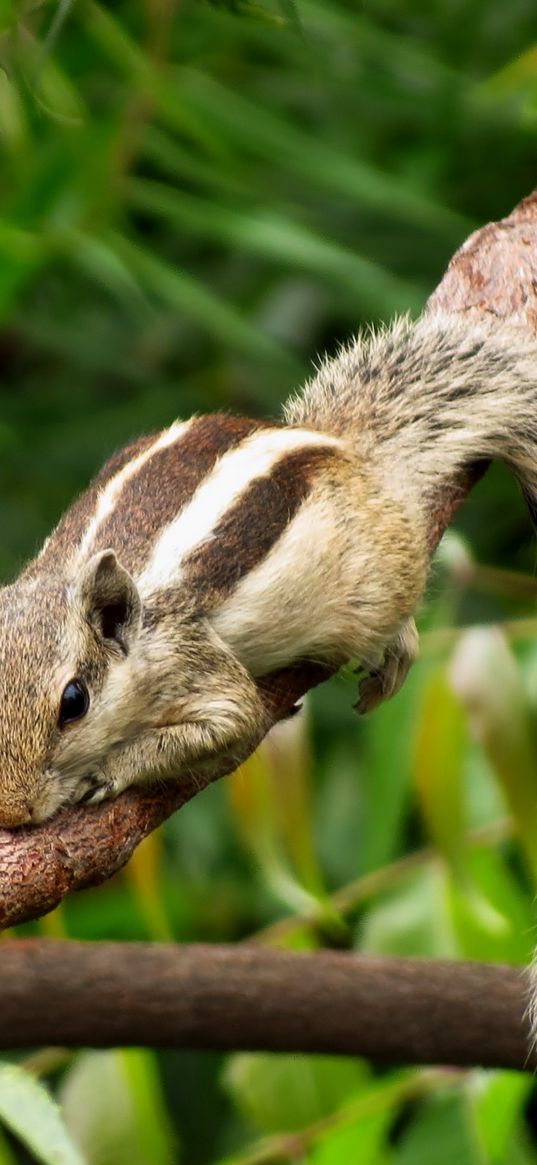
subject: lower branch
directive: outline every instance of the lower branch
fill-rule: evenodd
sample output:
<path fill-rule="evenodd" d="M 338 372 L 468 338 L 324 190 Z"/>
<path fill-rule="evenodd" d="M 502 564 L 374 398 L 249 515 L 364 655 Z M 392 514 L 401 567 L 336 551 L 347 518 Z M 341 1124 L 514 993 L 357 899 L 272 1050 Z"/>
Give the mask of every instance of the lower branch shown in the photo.
<path fill-rule="evenodd" d="M 294 953 L 247 944 L 236 947 L 200 945 L 186 946 L 110 943 L 89 944 L 39 939 L 3 942 L 0 964 L 0 1047 L 13 1049 L 53 1043 L 70 1047 L 143 1045 L 161 1047 L 323 1053 L 364 1056 L 382 1064 L 438 1064 L 529 1069 L 537 1068 L 537 1056 L 531 1051 L 526 1013 L 527 984 L 522 970 L 493 964 L 359 956 L 342 952 Z"/>

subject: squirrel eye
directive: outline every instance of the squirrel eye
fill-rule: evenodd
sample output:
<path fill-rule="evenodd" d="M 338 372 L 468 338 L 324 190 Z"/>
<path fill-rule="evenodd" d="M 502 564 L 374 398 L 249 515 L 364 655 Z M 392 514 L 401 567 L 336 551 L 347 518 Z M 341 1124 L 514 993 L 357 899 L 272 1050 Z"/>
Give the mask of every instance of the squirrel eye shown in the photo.
<path fill-rule="evenodd" d="M 88 710 L 89 706 L 89 694 L 86 686 L 80 679 L 76 679 L 69 682 L 65 688 L 61 700 L 59 716 L 59 723 L 61 727 L 84 716 Z"/>

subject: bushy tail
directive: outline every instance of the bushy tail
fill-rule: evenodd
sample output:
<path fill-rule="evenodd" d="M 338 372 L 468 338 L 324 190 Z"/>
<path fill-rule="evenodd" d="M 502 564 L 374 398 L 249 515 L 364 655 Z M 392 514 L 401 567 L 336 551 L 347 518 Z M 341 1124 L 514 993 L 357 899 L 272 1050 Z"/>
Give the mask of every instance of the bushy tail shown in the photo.
<path fill-rule="evenodd" d="M 519 478 L 533 521 L 537 527 L 537 342 L 524 329 L 499 321 L 468 324 L 458 316 L 432 314 L 411 322 L 408 318 L 398 319 L 385 329 L 358 337 L 334 358 L 325 360 L 302 394 L 289 402 L 284 413 L 289 424 L 308 426 L 344 437 L 362 460 L 395 479 L 406 492 L 413 487 L 422 498 L 476 462 L 497 459 L 504 461 Z"/>

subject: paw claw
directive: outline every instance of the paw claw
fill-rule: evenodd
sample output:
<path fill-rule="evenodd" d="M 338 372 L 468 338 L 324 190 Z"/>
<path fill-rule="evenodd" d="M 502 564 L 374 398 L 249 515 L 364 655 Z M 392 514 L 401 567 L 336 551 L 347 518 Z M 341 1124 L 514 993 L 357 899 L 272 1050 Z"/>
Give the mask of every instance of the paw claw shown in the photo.
<path fill-rule="evenodd" d="M 372 711 L 387 698 L 388 694 L 384 688 L 382 672 L 375 672 L 366 677 L 359 685 L 359 698 L 354 707 L 359 715 L 366 715 Z"/>
<path fill-rule="evenodd" d="M 419 646 L 418 633 L 414 622 L 411 618 L 406 624 L 395 641 L 388 646 L 380 666 L 371 671 L 359 684 L 359 698 L 355 708 L 359 714 L 366 714 L 374 710 L 377 706 L 397 693 L 403 684 L 408 672 L 418 653 Z"/>
<path fill-rule="evenodd" d="M 104 784 L 93 791 L 92 795 L 87 799 L 86 803 L 94 805 L 99 803 L 113 795 L 113 790 L 111 786 L 107 784 Z"/>
<path fill-rule="evenodd" d="M 78 804 L 90 805 L 99 803 L 113 794 L 113 789 L 109 782 L 104 779 L 100 774 L 92 774 L 90 777 L 86 778 L 85 783 L 86 787 L 82 793 L 77 799 Z"/>

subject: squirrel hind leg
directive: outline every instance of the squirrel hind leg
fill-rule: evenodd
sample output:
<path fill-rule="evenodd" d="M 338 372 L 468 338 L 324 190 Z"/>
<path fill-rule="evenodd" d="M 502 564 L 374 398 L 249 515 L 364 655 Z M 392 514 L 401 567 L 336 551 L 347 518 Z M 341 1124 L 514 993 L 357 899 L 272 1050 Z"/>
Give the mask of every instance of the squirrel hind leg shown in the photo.
<path fill-rule="evenodd" d="M 369 713 L 382 703 L 396 694 L 402 686 L 410 668 L 419 654 L 419 637 L 414 619 L 410 618 L 403 626 L 396 638 L 387 645 L 380 665 L 371 671 L 360 684 L 358 701 L 355 707 L 359 714 Z"/>

